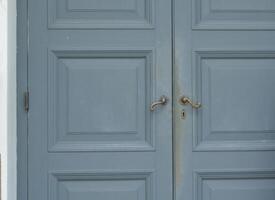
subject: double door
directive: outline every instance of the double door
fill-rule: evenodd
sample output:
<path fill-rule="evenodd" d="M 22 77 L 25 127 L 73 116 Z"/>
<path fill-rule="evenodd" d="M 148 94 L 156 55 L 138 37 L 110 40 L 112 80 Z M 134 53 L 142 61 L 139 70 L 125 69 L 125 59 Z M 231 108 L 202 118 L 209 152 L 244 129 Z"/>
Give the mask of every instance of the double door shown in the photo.
<path fill-rule="evenodd" d="M 19 200 L 208 200 L 275 200 L 275 94 L 272 89 L 275 85 L 275 3 L 270 0 L 168 0 L 28 0 L 19 2 L 19 21 L 26 22 L 19 26 L 19 37 L 28 37 L 28 41 L 19 41 L 19 60 L 24 61 L 28 71 L 21 70 L 18 63 L 18 71 L 26 75 L 29 98 L 29 112 L 24 114 L 19 114 L 19 126 L 27 131 L 19 130 Z M 20 51 L 26 42 L 26 55 Z M 25 87 L 19 86 L 19 93 L 23 91 Z"/>

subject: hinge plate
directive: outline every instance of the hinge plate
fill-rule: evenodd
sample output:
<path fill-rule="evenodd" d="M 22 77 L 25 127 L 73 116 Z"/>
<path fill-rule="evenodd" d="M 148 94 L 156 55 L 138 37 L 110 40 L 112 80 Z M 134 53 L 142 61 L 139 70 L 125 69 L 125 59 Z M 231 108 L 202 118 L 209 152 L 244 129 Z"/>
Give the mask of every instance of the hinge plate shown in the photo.
<path fill-rule="evenodd" d="M 24 92 L 24 108 L 27 113 L 29 110 L 29 92 L 27 91 L 28 92 Z"/>

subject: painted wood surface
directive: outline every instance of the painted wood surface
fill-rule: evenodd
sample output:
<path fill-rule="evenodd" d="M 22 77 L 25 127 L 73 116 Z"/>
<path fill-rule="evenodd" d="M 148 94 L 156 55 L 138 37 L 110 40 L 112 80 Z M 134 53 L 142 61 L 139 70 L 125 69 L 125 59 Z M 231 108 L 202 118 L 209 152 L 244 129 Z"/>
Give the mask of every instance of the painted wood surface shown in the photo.
<path fill-rule="evenodd" d="M 274 176 L 275 168 L 275 126 L 275 97 L 273 88 L 275 84 L 275 71 L 274 0 L 234 0 L 230 1 L 222 0 L 175 0 L 174 7 L 175 30 L 174 35 L 174 50 L 175 54 L 174 67 L 174 121 L 175 127 L 174 131 L 175 167 L 175 200 L 182 200 L 270 200 L 275 199 L 275 180 Z M 189 106 L 179 105 L 178 100 L 183 95 L 188 96 L 195 102 L 200 102 L 203 106 L 199 109 L 193 109 Z M 184 108 L 185 114 L 185 119 L 181 119 L 181 113 Z"/>
<path fill-rule="evenodd" d="M 78 1 L 68 0 L 28 0 L 29 20 L 28 84 L 30 95 L 30 109 L 28 115 L 28 200 L 91 200 L 166 200 L 172 198 L 172 69 L 171 1 L 161 0 L 130 1 L 120 0 L 113 1 L 83 0 Z M 167 105 L 159 107 L 155 112 L 150 112 L 150 103 L 158 100 L 161 95 L 165 95 L 170 99 Z"/>

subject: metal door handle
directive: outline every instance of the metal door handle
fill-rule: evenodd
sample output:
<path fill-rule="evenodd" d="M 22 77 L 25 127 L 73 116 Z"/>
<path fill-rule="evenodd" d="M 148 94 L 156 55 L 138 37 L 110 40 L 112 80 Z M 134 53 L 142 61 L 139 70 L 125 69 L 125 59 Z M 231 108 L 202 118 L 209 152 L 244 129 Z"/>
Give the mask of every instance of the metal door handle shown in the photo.
<path fill-rule="evenodd" d="M 168 97 L 167 97 L 163 95 L 164 96 L 161 96 L 159 100 L 152 103 L 150 107 L 150 111 L 154 111 L 155 110 L 157 106 L 162 105 L 166 105 L 168 101 Z"/>
<path fill-rule="evenodd" d="M 189 104 L 193 107 L 191 108 L 198 109 L 202 107 L 202 104 L 200 103 L 195 103 L 189 98 L 185 96 L 184 96 L 180 98 L 180 103 L 183 105 L 187 105 Z"/>

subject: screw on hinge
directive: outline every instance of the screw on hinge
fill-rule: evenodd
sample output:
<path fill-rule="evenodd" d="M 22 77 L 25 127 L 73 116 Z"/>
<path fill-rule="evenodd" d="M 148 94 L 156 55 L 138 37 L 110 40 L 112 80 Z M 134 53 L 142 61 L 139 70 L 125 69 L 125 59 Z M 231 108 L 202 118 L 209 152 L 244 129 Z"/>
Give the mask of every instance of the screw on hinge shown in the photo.
<path fill-rule="evenodd" d="M 24 108 L 27 113 L 29 110 L 29 92 L 24 92 Z"/>

